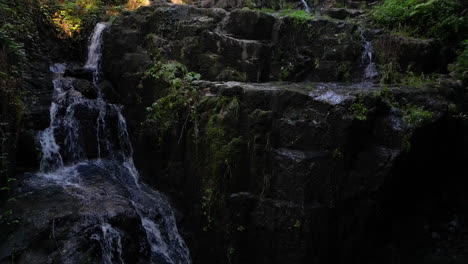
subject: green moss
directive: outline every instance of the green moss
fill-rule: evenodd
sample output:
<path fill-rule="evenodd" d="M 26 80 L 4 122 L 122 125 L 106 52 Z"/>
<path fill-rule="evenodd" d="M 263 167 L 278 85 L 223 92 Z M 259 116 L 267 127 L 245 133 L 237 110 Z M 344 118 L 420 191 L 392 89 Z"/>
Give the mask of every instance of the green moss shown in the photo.
<path fill-rule="evenodd" d="M 295 23 L 303 23 L 308 21 L 314 19 L 314 16 L 311 14 L 303 10 L 297 10 L 287 9 L 283 9 L 285 10 L 281 10 L 278 14 L 279 17 L 288 17 L 293 19 L 297 22 Z"/>
<path fill-rule="evenodd" d="M 206 229 L 211 227 L 213 219 L 218 212 L 223 208 L 225 200 L 230 188 L 230 180 L 233 173 L 240 162 L 245 148 L 245 144 L 243 138 L 239 136 L 236 128 L 239 117 L 240 106 L 237 98 L 222 97 L 216 98 L 215 107 L 212 111 L 204 128 L 204 153 L 199 153 L 201 155 L 203 167 L 202 171 L 202 193 L 202 209 L 207 220 Z"/>

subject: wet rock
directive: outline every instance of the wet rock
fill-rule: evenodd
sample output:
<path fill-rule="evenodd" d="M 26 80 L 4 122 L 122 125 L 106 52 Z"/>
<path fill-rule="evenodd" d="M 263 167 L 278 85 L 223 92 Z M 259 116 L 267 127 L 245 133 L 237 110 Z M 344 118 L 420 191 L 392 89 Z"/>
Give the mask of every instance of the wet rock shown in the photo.
<path fill-rule="evenodd" d="M 375 49 L 378 60 L 383 64 L 393 61 L 399 64 L 399 70 L 404 71 L 402 72 L 409 70 L 416 73 L 427 73 L 437 71 L 446 71 L 446 67 L 449 57 L 445 54 L 437 40 L 431 39 L 419 39 L 403 36 L 386 34 L 376 38 L 375 43 Z"/>
<path fill-rule="evenodd" d="M 159 164 L 145 164 L 145 168 L 153 174 L 165 167 L 164 157 L 169 152 L 174 157 L 178 157 L 177 166 L 187 168 L 184 181 L 168 181 L 166 177 L 149 177 L 159 186 L 174 191 L 183 190 L 183 197 L 195 197 L 195 203 L 213 204 L 209 215 L 212 225 L 206 227 L 206 216 L 200 216 L 192 203 L 182 206 L 187 214 L 195 216 L 190 223 L 191 228 L 211 228 L 201 233 L 209 235 L 209 239 L 198 234 L 190 244 L 193 254 L 198 254 L 200 262 L 227 261 L 222 253 L 233 247 L 236 253 L 230 261 L 237 263 L 252 263 L 248 256 L 255 255 L 255 263 L 268 263 L 273 259 L 285 263 L 303 263 L 313 259 L 318 263 L 346 263 L 350 258 L 357 263 L 363 263 L 371 258 L 367 252 L 380 247 L 375 244 L 382 239 L 379 234 L 389 226 L 375 226 L 381 219 L 376 211 L 381 201 L 373 195 L 379 194 L 395 176 L 394 171 L 402 166 L 400 162 L 405 160 L 408 146 L 417 136 L 414 129 L 405 122 L 405 111 L 389 106 L 376 94 L 379 88 L 362 85 L 349 85 L 314 83 L 262 83 L 216 82 L 198 81 L 196 86 L 207 94 L 197 116 L 197 143 L 193 143 L 190 132 L 184 138 L 186 146 L 179 150 L 171 144 L 153 150 L 147 143 L 151 135 L 142 136 L 137 147 L 143 154 L 151 148 Z M 418 104 L 433 112 L 435 118 L 429 127 L 417 128 L 433 132 L 431 126 L 442 126 L 447 104 L 445 100 L 433 92 L 394 87 L 390 93 L 402 105 Z M 226 155 L 221 146 L 213 147 L 214 142 L 227 142 L 222 146 L 236 146 L 231 153 L 243 153 L 240 157 L 234 155 L 227 158 L 228 165 L 212 163 L 214 157 Z M 364 121 L 356 120 L 352 105 L 363 104 L 368 111 Z M 213 201 L 207 200 L 207 188 L 219 190 L 220 195 Z M 210 244 L 210 241 L 218 241 L 211 251 L 206 251 L 198 244 Z M 208 135 L 225 135 L 213 141 Z M 376 252 L 378 259 L 386 258 L 384 253 Z M 216 168 L 217 174 L 203 168 Z M 193 171 L 193 164 L 203 164 Z M 186 131 L 194 131 L 187 124 Z M 219 131 L 215 134 L 208 134 L 208 131 Z M 218 202 L 226 206 L 217 208 Z M 143 130 L 143 135 L 153 132 Z M 229 171 L 229 176 L 223 176 L 225 171 Z M 230 234 L 228 240 L 224 240 L 226 234 Z M 194 188 L 198 183 L 202 187 Z M 232 107 L 238 103 L 239 108 Z"/>
<path fill-rule="evenodd" d="M 89 81 L 85 79 L 75 79 L 72 84 L 74 89 L 79 92 L 84 96 L 87 98 L 92 99 L 93 99 L 97 98 L 98 92 L 98 91 L 91 81 Z"/>
<path fill-rule="evenodd" d="M 235 10 L 230 13 L 217 9 L 206 9 L 189 6 L 175 6 L 155 5 L 118 18 L 104 35 L 103 71 L 111 80 L 117 91 L 126 97 L 125 93 L 139 84 L 138 76 L 132 73 L 144 71 L 148 64 L 147 54 L 152 54 L 157 47 L 161 57 L 171 60 L 176 60 L 184 64 L 192 71 L 200 73 L 204 79 L 212 80 L 261 82 L 271 80 L 301 80 L 308 79 L 320 81 L 339 79 L 354 78 L 358 71 L 352 66 L 360 63 L 361 40 L 354 37 L 356 28 L 353 24 L 323 19 L 304 20 L 299 23 L 292 17 L 281 18 L 253 10 Z M 316 61 L 330 61 L 334 64 L 329 71 L 316 70 Z"/>
<path fill-rule="evenodd" d="M 325 14 L 333 18 L 340 19 L 353 18 L 361 15 L 365 13 L 361 10 L 344 8 L 328 8 L 330 9 L 326 10 Z"/>
<path fill-rule="evenodd" d="M 83 79 L 91 81 L 93 80 L 93 71 L 92 69 L 82 68 L 72 68 L 68 69 L 68 67 L 64 74 L 65 77 L 72 77 L 80 79 Z"/>
<path fill-rule="evenodd" d="M 225 26 L 225 30 L 226 30 L 228 34 L 231 34 L 242 39 L 253 39 L 251 40 L 271 39 L 273 27 L 275 20 L 273 16 L 259 11 L 255 11 L 240 9 L 231 12 Z"/>
<path fill-rule="evenodd" d="M 2 207 L 2 211 L 13 209 L 7 220 L 16 223 L 9 228 L 2 226 L 2 240 L 0 244 L 0 263 L 7 263 L 13 260 L 17 263 L 48 263 L 52 262 L 69 263 L 102 263 L 109 259 L 123 261 L 131 263 L 147 263 L 155 262 L 147 243 L 147 238 L 140 214 L 128 198 L 123 197 L 128 191 L 121 181 L 125 180 L 125 176 L 121 175 L 110 174 L 109 168 L 119 168 L 108 161 L 104 161 L 99 164 L 88 162 L 83 162 L 72 169 L 63 168 L 62 172 L 59 171 L 45 175 L 25 175 L 16 191 L 21 197 Z M 160 215 L 152 219 L 159 221 L 164 221 Z M 153 203 L 160 198 L 153 195 Z"/>

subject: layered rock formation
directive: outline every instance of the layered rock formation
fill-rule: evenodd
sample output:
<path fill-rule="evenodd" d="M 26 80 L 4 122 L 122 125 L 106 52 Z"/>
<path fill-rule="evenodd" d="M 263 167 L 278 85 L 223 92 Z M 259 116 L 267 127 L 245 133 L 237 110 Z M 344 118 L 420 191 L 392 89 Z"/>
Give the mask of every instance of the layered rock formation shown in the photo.
<path fill-rule="evenodd" d="M 104 37 L 103 70 L 115 88 L 112 98 L 124 104 L 137 147 L 137 163 L 143 169 L 146 180 L 170 194 L 183 213 L 180 222 L 196 263 L 396 263 L 409 263 L 413 261 L 463 261 L 465 249 L 454 250 L 453 246 L 466 239 L 462 189 L 456 188 L 466 181 L 455 171 L 464 169 L 461 160 L 466 160 L 465 143 L 466 120 L 456 116 L 463 110 L 438 93 L 446 84 L 417 89 L 413 87 L 382 87 L 360 81 L 363 71 L 362 59 L 366 35 L 373 37 L 376 32 L 363 32 L 354 22 L 322 18 L 299 20 L 289 17 L 282 18 L 257 11 L 194 8 L 190 6 L 154 5 L 118 17 Z M 171 83 L 148 77 L 148 68 L 167 60 L 177 60 L 201 75 L 204 81 L 192 82 L 190 90 L 194 97 L 182 97 L 190 107 L 171 108 L 173 120 L 169 125 L 157 122 L 142 124 L 147 118 L 146 108 L 159 100 L 171 101 Z M 421 44 L 428 52 L 402 50 L 398 57 L 427 72 L 437 68 L 424 66 L 431 46 Z M 387 52 L 384 36 L 378 38 L 377 52 Z M 273 82 L 279 80 L 316 82 L 281 83 Z M 449 92 L 463 97 L 463 88 Z M 162 121 L 167 112 L 155 113 Z M 330 83 L 353 80 L 354 84 Z"/>

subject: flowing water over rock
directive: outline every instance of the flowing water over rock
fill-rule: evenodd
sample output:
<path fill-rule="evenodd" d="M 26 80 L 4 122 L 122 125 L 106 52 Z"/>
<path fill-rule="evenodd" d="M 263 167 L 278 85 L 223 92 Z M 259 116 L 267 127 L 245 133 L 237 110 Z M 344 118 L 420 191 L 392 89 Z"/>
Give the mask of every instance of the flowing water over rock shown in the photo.
<path fill-rule="evenodd" d="M 364 71 L 362 79 L 363 79 L 363 82 L 371 82 L 378 76 L 378 72 L 374 61 L 373 54 L 373 47 L 372 42 L 365 36 L 365 32 L 361 27 L 357 28 L 359 29 L 361 37 L 364 41 L 363 51 L 361 59 L 362 66 L 364 67 Z"/>
<path fill-rule="evenodd" d="M 181 264 L 192 263 L 188 250 L 178 231 L 172 210 L 165 197 L 139 181 L 139 177 L 132 158 L 133 152 L 121 106 L 106 103 L 100 95 L 95 99 L 86 98 L 74 88 L 74 78 L 63 76 L 66 69 L 65 64 L 55 64 L 49 68 L 55 74 L 53 101 L 50 108 L 50 127 L 39 134 L 42 153 L 39 173 L 28 174 L 18 191 L 20 195 L 14 212 L 21 220 L 17 229 L 9 238 L 0 244 L 0 262 L 18 255 L 19 263 L 48 263 L 53 260 L 59 263 L 154 263 Z M 101 54 L 101 36 L 107 25 L 100 23 L 95 28 L 90 43 L 88 59 L 85 67 L 94 71 L 94 85 L 99 81 L 99 62 Z M 45 245 L 48 240 L 53 240 L 52 247 L 44 249 Z"/>
<path fill-rule="evenodd" d="M 305 0 L 301 0 L 302 5 L 303 3 L 304 9 L 305 11 L 309 13 L 311 12 L 311 9 L 308 4 Z"/>

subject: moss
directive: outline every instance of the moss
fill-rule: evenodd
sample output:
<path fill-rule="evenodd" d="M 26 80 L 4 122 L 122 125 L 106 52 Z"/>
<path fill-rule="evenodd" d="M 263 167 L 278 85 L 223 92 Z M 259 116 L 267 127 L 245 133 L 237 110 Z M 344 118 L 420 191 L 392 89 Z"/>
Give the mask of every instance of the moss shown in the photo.
<path fill-rule="evenodd" d="M 202 209 L 206 219 L 206 224 L 205 228 L 209 229 L 212 225 L 213 220 L 218 212 L 222 209 L 226 198 L 230 188 L 230 181 L 234 172 L 239 164 L 242 158 L 245 147 L 244 139 L 238 133 L 237 126 L 239 119 L 240 104 L 237 98 L 221 97 L 215 99 L 215 107 L 212 111 L 204 128 L 204 147 L 200 157 L 202 166 Z"/>
<path fill-rule="evenodd" d="M 279 17 L 291 18 L 294 22 L 294 24 L 298 25 L 303 24 L 310 20 L 314 19 L 314 16 L 311 14 L 303 10 L 299 10 L 285 9 L 286 10 L 281 10 L 278 14 Z"/>

